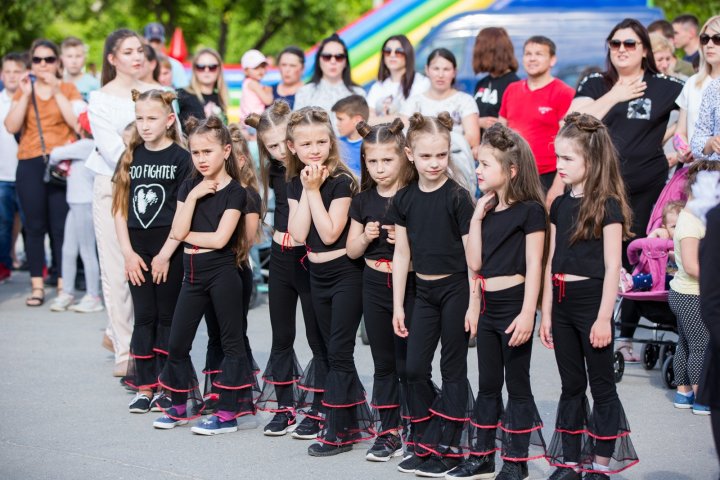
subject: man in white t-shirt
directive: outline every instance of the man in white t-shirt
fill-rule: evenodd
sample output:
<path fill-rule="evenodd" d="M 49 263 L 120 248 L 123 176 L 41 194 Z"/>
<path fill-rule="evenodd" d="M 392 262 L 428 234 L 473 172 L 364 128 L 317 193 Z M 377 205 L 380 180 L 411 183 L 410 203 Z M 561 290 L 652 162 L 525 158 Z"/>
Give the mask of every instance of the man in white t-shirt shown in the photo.
<path fill-rule="evenodd" d="M 19 86 L 20 80 L 27 71 L 26 58 L 20 53 L 9 53 L 2 58 L 2 69 L 0 76 L 5 89 L 0 92 L 0 284 L 8 279 L 12 268 L 13 228 L 18 207 L 15 189 L 15 176 L 18 161 L 17 157 L 18 143 L 14 135 L 9 133 L 4 126 L 4 120 L 8 113 L 12 102 L 12 98 Z"/>

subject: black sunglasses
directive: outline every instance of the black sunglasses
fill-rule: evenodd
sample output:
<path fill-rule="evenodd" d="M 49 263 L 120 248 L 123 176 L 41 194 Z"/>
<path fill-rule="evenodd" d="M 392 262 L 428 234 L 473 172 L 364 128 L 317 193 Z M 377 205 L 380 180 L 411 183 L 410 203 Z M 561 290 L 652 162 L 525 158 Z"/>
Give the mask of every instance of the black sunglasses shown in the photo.
<path fill-rule="evenodd" d="M 608 41 L 609 48 L 612 50 L 619 50 L 620 46 L 624 46 L 625 50 L 630 51 L 634 51 L 637 47 L 640 42 L 636 41 L 637 40 L 630 39 L 622 41 L 617 39 L 613 39 Z"/>
<path fill-rule="evenodd" d="M 214 72 L 218 70 L 219 66 L 219 64 L 213 64 L 207 65 L 201 64 L 197 64 L 193 67 L 198 71 L 205 71 Z"/>
<path fill-rule="evenodd" d="M 704 46 L 707 45 L 711 40 L 715 46 L 720 46 L 720 34 L 715 34 L 711 36 L 705 33 L 704 33 L 699 36 L 699 38 L 700 44 Z"/>
<path fill-rule="evenodd" d="M 320 56 L 322 60 L 329 62 L 330 61 L 334 58 L 337 62 L 341 62 L 345 60 L 346 60 L 347 56 L 343 53 L 335 54 L 326 53 L 322 53 Z"/>
<path fill-rule="evenodd" d="M 405 54 L 405 50 L 402 47 L 394 49 L 393 49 L 389 47 L 385 47 L 382 51 L 385 56 L 390 56 L 393 54 L 400 57 L 404 57 L 406 53 Z"/>
<path fill-rule="evenodd" d="M 57 57 L 53 56 L 43 57 L 32 56 L 32 63 L 35 64 L 41 64 L 43 61 L 47 64 L 53 64 L 57 61 Z"/>

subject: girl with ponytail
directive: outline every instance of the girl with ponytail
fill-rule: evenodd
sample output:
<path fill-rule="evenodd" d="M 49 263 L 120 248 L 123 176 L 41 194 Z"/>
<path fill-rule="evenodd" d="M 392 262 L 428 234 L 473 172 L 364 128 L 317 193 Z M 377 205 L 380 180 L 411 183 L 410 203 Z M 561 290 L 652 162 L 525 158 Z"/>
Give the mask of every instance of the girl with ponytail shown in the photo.
<path fill-rule="evenodd" d="M 352 201 L 349 213 L 351 220 L 347 246 L 348 256 L 352 259 L 363 257 L 365 263 L 363 275 L 363 314 L 375 367 L 372 406 L 378 424 L 375 429 L 377 436 L 375 443 L 367 452 L 366 459 L 370 461 L 386 461 L 403 453 L 401 435 L 402 425 L 401 412 L 407 384 L 405 374 L 406 340 L 395 335 L 392 328 L 393 292 L 392 288 L 393 256 L 395 240 L 395 224 L 388 220 L 388 210 L 397 191 L 417 179 L 417 172 L 407 158 L 405 150 L 404 126 L 402 120 L 396 119 L 391 124 L 387 123 L 373 126 L 361 121 L 355 127 L 363 138 L 361 149 L 361 180 L 362 190 Z M 409 318 L 415 298 L 414 278 L 410 278 L 405 294 L 404 303 Z"/>
<path fill-rule="evenodd" d="M 115 222 L 115 229 L 125 262 L 125 275 L 132 297 L 135 322 L 130 344 L 130 356 L 128 374 L 123 381 L 138 392 L 129 405 L 130 413 L 146 413 L 152 409 L 157 411 L 168 399 L 159 393 L 157 377 L 167 357 L 170 328 L 182 280 L 182 256 L 176 252 L 179 242 L 170 237 L 170 228 L 175 214 L 178 190 L 191 168 L 190 153 L 183 148 L 172 105 L 176 94 L 153 89 L 142 93 L 132 89 L 132 97 L 135 104 L 135 127 L 129 145 L 121 157 L 113 178 L 112 212 Z"/>

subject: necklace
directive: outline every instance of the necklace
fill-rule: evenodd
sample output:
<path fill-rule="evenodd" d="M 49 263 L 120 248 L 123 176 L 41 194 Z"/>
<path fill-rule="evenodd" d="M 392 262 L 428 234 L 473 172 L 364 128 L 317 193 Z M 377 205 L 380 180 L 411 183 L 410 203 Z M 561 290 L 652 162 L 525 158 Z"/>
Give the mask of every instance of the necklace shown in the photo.
<path fill-rule="evenodd" d="M 570 196 L 573 198 L 580 198 L 584 196 L 584 194 L 583 192 L 577 193 L 573 190 L 571 188 L 570 192 Z"/>

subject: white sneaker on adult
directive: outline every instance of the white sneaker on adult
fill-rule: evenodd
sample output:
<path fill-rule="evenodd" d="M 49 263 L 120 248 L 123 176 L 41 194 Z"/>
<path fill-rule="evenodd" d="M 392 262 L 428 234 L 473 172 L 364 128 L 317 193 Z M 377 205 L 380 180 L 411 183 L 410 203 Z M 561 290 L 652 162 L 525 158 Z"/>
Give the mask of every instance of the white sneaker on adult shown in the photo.
<path fill-rule="evenodd" d="M 104 307 L 102 301 L 99 297 L 95 297 L 87 293 L 78 303 L 69 307 L 70 310 L 80 313 L 91 313 L 103 311 Z"/>
<path fill-rule="evenodd" d="M 50 307 L 50 310 L 56 312 L 62 312 L 67 310 L 69 306 L 73 303 L 74 297 L 67 293 L 61 292 L 53 301 Z"/>

